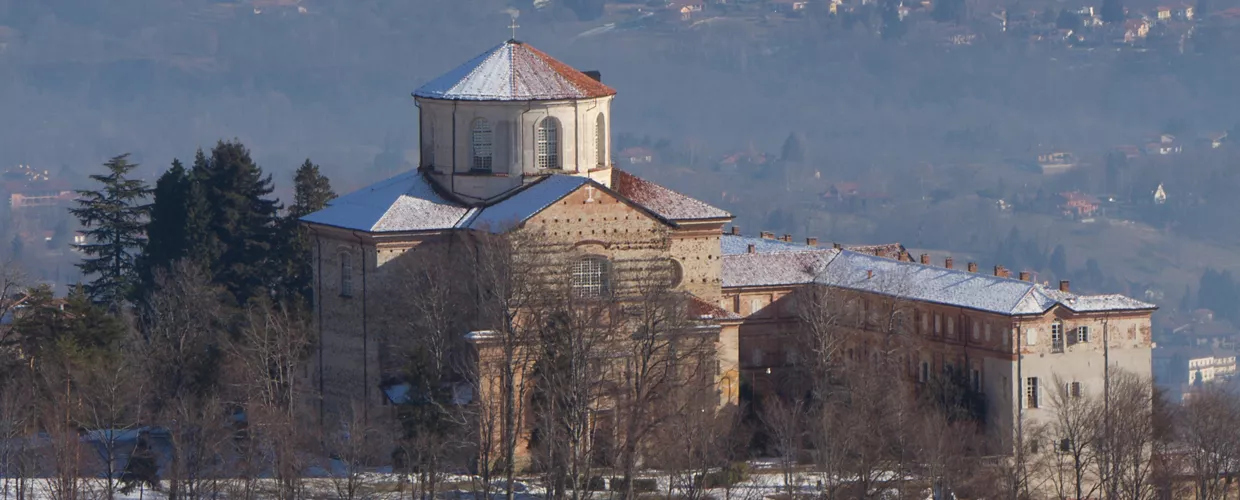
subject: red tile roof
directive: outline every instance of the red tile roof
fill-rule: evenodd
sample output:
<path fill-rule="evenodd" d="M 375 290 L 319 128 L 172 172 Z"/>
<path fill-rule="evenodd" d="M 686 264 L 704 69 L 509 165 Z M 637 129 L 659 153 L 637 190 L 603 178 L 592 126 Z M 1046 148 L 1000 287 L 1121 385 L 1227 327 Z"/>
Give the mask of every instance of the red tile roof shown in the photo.
<path fill-rule="evenodd" d="M 428 83 L 413 93 L 416 97 L 452 100 L 513 101 L 585 99 L 614 95 L 616 91 L 587 75 L 520 41 L 510 40 L 489 50 L 451 71 Z"/>

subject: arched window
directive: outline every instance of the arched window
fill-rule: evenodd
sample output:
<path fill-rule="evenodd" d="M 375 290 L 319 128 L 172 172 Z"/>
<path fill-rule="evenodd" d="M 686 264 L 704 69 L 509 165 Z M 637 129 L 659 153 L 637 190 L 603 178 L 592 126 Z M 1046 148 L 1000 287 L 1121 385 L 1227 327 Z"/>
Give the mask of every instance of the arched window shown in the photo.
<path fill-rule="evenodd" d="M 597 160 L 597 166 L 604 169 L 608 163 L 608 158 L 606 152 L 606 123 L 604 114 L 600 113 L 597 117 L 595 131 L 595 144 Z"/>
<path fill-rule="evenodd" d="M 597 256 L 587 256 L 580 259 L 574 264 L 572 269 L 571 284 L 574 294 L 579 297 L 600 297 L 610 292 L 610 286 L 609 273 L 610 263 L 605 257 Z"/>
<path fill-rule="evenodd" d="M 492 169 L 493 157 L 493 131 L 488 121 L 484 118 L 478 118 L 473 121 L 471 137 L 471 153 L 472 157 L 471 170 L 490 172 Z"/>
<path fill-rule="evenodd" d="M 558 139 L 559 139 L 558 122 L 555 118 L 548 117 L 539 122 L 536 132 L 536 155 L 537 167 L 540 169 L 560 169 Z"/>

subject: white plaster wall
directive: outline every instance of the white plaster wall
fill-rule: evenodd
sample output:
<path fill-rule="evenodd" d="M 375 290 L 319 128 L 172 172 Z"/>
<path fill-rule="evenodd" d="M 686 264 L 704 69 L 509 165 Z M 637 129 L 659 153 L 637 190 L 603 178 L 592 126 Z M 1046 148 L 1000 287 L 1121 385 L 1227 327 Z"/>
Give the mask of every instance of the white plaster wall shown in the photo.
<path fill-rule="evenodd" d="M 458 195 L 481 201 L 497 196 L 521 185 L 523 175 L 538 175 L 536 152 L 536 131 L 540 122 L 548 117 L 559 120 L 559 162 L 563 172 L 585 175 L 598 168 L 601 156 L 603 165 L 610 166 L 611 130 L 611 96 L 601 98 L 564 101 L 501 102 L 493 101 L 454 101 L 414 98 L 420 109 L 421 141 L 421 165 L 433 167 L 436 179 Z M 492 170 L 490 175 L 471 174 L 472 153 L 471 148 L 472 122 L 478 118 L 486 118 L 494 132 Z M 604 118 L 604 151 L 596 150 L 595 132 L 600 112 Z M 609 185 L 611 175 L 594 175 L 595 180 Z"/>

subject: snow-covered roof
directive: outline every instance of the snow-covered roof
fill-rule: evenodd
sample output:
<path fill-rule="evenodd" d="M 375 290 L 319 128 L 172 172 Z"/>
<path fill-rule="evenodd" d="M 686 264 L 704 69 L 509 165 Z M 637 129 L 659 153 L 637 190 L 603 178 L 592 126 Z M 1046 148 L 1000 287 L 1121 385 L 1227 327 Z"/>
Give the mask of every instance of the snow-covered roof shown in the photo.
<path fill-rule="evenodd" d="M 731 287 L 753 287 L 809 284 L 814 282 L 817 277 L 823 273 L 829 263 L 840 251 L 832 249 L 824 249 L 795 252 L 747 253 L 729 255 L 725 254 L 722 259 L 722 286 L 726 288 Z"/>
<path fill-rule="evenodd" d="M 551 175 L 524 188 L 505 199 L 483 209 L 468 221 L 465 227 L 488 230 L 495 232 L 505 231 L 530 218 L 590 181 L 586 178 L 566 175 Z"/>
<path fill-rule="evenodd" d="M 804 252 L 813 250 L 815 248 L 803 244 L 765 238 L 748 237 L 737 235 L 726 234 L 721 237 L 722 255 L 747 254 L 749 245 L 754 245 L 756 253 Z"/>
<path fill-rule="evenodd" d="M 457 227 L 471 213 L 471 209 L 439 195 L 424 175 L 416 171 L 409 171 L 338 198 L 330 202 L 326 208 L 301 218 L 307 222 L 369 232 L 397 232 L 433 230 Z"/>
<path fill-rule="evenodd" d="M 668 220 L 677 221 L 716 219 L 729 219 L 734 216 L 728 212 L 641 178 L 619 169 L 613 168 L 611 188 L 622 196 Z"/>
<path fill-rule="evenodd" d="M 1059 304 L 1075 312 L 1134 311 L 1156 309 L 1155 305 L 1120 295 L 1079 295 L 1048 288 L 1036 283 L 892 259 L 854 251 L 829 249 L 794 251 L 786 250 L 770 240 L 766 248 L 774 251 L 748 253 L 745 239 L 733 236 L 730 245 L 746 244 L 746 253 L 723 253 L 723 287 L 783 286 L 816 283 L 841 288 L 1008 315 L 1042 314 Z"/>
<path fill-rule="evenodd" d="M 453 100 L 512 101 L 584 99 L 615 95 L 615 90 L 538 50 L 522 42 L 510 40 L 492 48 L 449 72 L 431 81 L 414 92 L 414 96 L 426 98 Z"/>

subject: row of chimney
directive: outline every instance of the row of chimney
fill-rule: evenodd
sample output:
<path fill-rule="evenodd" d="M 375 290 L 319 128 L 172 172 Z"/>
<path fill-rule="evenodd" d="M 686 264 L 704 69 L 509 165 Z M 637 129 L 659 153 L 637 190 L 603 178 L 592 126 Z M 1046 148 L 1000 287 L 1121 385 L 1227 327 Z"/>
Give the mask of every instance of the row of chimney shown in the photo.
<path fill-rule="evenodd" d="M 769 239 L 786 242 L 792 242 L 792 237 L 789 233 L 777 238 L 773 232 L 761 231 L 760 235 L 762 239 Z M 994 270 L 994 276 L 1004 278 L 1011 278 L 1011 271 L 1000 265 L 995 265 Z M 1059 290 L 1063 292 L 1070 292 L 1070 282 L 1062 279 L 1059 283 Z M 906 251 L 901 251 L 897 260 L 908 262 L 912 262 L 911 255 Z M 1032 279 L 1029 271 L 1020 271 L 1018 275 L 1019 280 L 1028 282 Z M 919 260 L 922 265 L 931 265 L 930 255 L 924 253 L 919 256 Z M 967 271 L 971 273 L 978 273 L 978 264 L 974 262 L 967 262 Z M 944 262 L 944 268 L 949 269 L 954 269 L 954 262 L 952 257 L 947 257 Z M 817 246 L 818 242 L 817 238 L 810 237 L 805 239 L 808 246 Z M 737 236 L 741 235 L 739 227 L 734 225 L 729 234 Z M 750 254 L 756 253 L 756 245 L 750 244 L 747 249 Z M 837 243 L 832 245 L 837 250 L 843 247 Z"/>
<path fill-rule="evenodd" d="M 785 234 L 781 237 L 776 237 L 773 232 L 762 231 L 759 236 L 763 239 L 768 239 L 792 243 L 792 234 Z M 807 237 L 805 242 L 807 246 L 816 247 L 818 244 L 818 238 L 814 237 Z M 732 226 L 730 230 L 731 235 L 737 236 L 741 235 L 739 226 Z M 749 245 L 752 247 L 755 245 Z"/>

